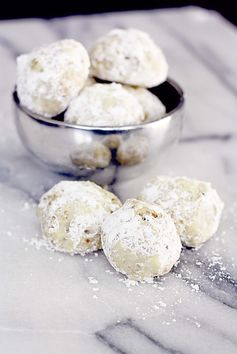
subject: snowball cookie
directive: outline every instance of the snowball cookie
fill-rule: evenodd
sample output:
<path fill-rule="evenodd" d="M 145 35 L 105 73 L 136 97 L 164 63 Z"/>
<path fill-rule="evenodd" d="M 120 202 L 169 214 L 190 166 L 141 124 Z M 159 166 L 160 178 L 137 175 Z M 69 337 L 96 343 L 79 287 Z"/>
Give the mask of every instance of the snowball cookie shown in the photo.
<path fill-rule="evenodd" d="M 43 235 L 51 244 L 57 250 L 74 254 L 83 254 L 97 250 L 101 248 L 101 224 L 107 215 L 119 208 L 121 204 L 118 198 L 113 194 L 93 183 L 88 181 L 62 181 L 56 185 L 41 197 L 38 209 L 38 214 L 40 221 Z"/>
<path fill-rule="evenodd" d="M 135 96 L 142 107 L 145 115 L 145 121 L 152 121 L 157 120 L 164 116 L 166 112 L 166 108 L 156 95 L 153 94 L 145 88 L 137 87 L 124 86 L 128 91 L 129 92 Z"/>
<path fill-rule="evenodd" d="M 147 137 L 143 136 L 131 135 L 131 136 L 121 142 L 117 150 L 116 155 L 116 160 L 122 165 L 131 166 L 140 163 L 145 160 L 147 156 L 149 148 L 149 142 L 147 139 Z"/>
<path fill-rule="evenodd" d="M 91 71 L 94 76 L 104 80 L 120 82 L 121 83 L 130 85 L 146 87 L 153 87 L 158 85 L 166 80 L 168 72 L 168 66 L 164 55 L 160 48 L 157 46 L 147 33 L 134 29 L 114 29 L 96 42 L 90 53 L 91 63 Z"/>
<path fill-rule="evenodd" d="M 122 134 L 108 134 L 103 138 L 103 142 L 108 148 L 112 150 L 117 149 L 122 141 Z"/>
<path fill-rule="evenodd" d="M 112 214 L 108 216 L 102 224 L 102 246 L 105 254 L 112 266 L 118 271 L 127 275 L 128 278 L 140 281 L 145 280 L 149 281 L 152 277 L 162 275 L 170 271 L 173 266 L 180 256 L 181 248 L 181 243 L 174 224 L 170 216 L 156 205 L 134 199 L 128 199 L 123 206 Z"/>
<path fill-rule="evenodd" d="M 141 123 L 144 119 L 144 112 L 142 107 L 134 96 L 126 91 L 120 84 L 113 83 L 111 84 L 98 84 L 97 84 L 86 87 L 70 104 L 65 114 L 65 122 L 82 125 L 101 126 L 118 126 Z"/>
<path fill-rule="evenodd" d="M 66 109 L 72 99 L 77 95 L 84 85 L 88 76 L 90 63 L 88 55 L 86 50 L 82 44 L 74 40 L 65 39 L 37 49 L 30 53 L 22 55 L 17 58 L 17 91 L 19 99 L 22 105 L 30 111 L 46 117 L 52 117 L 60 113 Z"/>
<path fill-rule="evenodd" d="M 161 207 L 170 214 L 174 221 L 183 244 L 190 247 L 198 246 L 206 241 L 217 231 L 223 207 L 223 203 L 215 190 L 212 188 L 210 183 L 189 179 L 185 177 L 170 177 L 161 176 L 157 177 L 146 185 L 140 194 L 139 199 L 153 203 L 157 203 Z"/>
<path fill-rule="evenodd" d="M 83 144 L 83 145 L 80 150 L 76 151 L 75 152 L 71 154 L 71 160 L 73 164 L 79 166 L 80 168 L 89 169 L 104 168 L 108 166 L 111 160 L 111 152 L 109 148 L 103 144 L 95 141 L 87 144 Z"/>
<path fill-rule="evenodd" d="M 93 77 L 89 76 L 88 77 L 85 82 L 84 85 L 84 87 L 90 86 L 96 83 L 96 81 Z"/>

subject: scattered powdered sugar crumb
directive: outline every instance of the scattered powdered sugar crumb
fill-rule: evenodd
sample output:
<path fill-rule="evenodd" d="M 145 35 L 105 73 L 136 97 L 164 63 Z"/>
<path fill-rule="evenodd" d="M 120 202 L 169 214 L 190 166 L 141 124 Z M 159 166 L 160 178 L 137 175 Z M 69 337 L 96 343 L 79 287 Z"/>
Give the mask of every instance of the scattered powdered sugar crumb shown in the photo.
<path fill-rule="evenodd" d="M 97 284 L 98 282 L 98 280 L 91 276 L 89 276 L 88 279 L 89 283 L 92 284 Z"/>
<path fill-rule="evenodd" d="M 134 280 L 132 280 L 125 278 L 120 278 L 119 281 L 123 283 L 123 285 L 124 283 L 126 287 L 129 288 L 132 286 L 138 286 L 139 284 L 139 282 Z"/>
<path fill-rule="evenodd" d="M 186 320 L 192 323 L 197 327 L 200 328 L 201 326 L 200 322 L 197 321 L 197 316 L 192 316 L 194 317 L 186 317 Z"/>
<path fill-rule="evenodd" d="M 199 291 L 199 289 L 200 289 L 198 284 L 191 284 L 191 288 L 195 291 Z"/>
<path fill-rule="evenodd" d="M 37 237 L 33 237 L 29 239 L 24 237 L 22 239 L 23 243 L 24 242 L 31 246 L 33 246 L 38 250 L 39 250 L 43 248 L 47 249 L 48 251 L 55 252 L 55 250 L 51 244 L 46 240 L 42 238 Z"/>
<path fill-rule="evenodd" d="M 104 273 L 112 274 L 110 275 L 114 274 L 114 272 L 108 269 L 104 271 L 106 272 Z"/>

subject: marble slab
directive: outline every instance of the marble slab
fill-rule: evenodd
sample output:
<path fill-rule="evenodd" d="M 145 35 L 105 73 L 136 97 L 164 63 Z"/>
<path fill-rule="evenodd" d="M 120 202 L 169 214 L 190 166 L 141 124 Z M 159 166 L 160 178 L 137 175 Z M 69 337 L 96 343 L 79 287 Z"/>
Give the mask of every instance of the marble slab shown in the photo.
<path fill-rule="evenodd" d="M 216 13 L 193 7 L 178 9 L 142 12 L 134 12 L 72 17 L 47 21 L 37 19 L 0 22 L 0 133 L 0 349 L 2 354 L 113 354 L 155 353 L 206 354 L 237 354 L 237 243 L 236 239 L 237 223 L 237 157 L 237 99 L 237 29 Z M 185 124 L 181 140 L 162 166 L 154 166 L 153 175 L 158 173 L 189 176 L 211 181 L 225 202 L 225 209 L 220 228 L 214 238 L 198 250 L 183 249 L 180 264 L 168 275 L 151 284 L 132 285 L 121 275 L 115 273 L 101 252 L 84 257 L 67 255 L 52 252 L 41 240 L 39 227 L 35 214 L 35 208 L 41 194 L 63 178 L 40 167 L 33 162 L 19 140 L 14 125 L 14 108 L 11 97 L 15 81 L 15 56 L 39 45 L 67 37 L 80 39 L 88 48 L 93 40 L 113 27 L 135 27 L 149 32 L 164 50 L 170 65 L 170 75 L 181 84 L 186 94 Z M 134 181 L 118 183 L 115 190 L 123 199 L 135 195 L 148 176 L 144 175 Z"/>

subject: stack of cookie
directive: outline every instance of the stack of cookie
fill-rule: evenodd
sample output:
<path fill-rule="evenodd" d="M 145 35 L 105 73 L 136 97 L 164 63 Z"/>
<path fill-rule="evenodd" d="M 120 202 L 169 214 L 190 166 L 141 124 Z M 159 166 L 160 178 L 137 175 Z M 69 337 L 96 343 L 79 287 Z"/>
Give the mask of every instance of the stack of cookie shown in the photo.
<path fill-rule="evenodd" d="M 147 89 L 161 84 L 166 80 L 168 72 L 168 66 L 163 52 L 147 34 L 137 29 L 114 29 L 96 42 L 89 54 L 80 42 L 70 39 L 65 39 L 35 50 L 28 54 L 21 55 L 17 59 L 17 93 L 21 105 L 27 112 L 36 114 L 42 118 L 58 119 L 59 114 L 67 124 L 96 127 L 112 127 L 137 125 L 158 120 L 166 114 L 166 108 L 158 97 Z M 148 141 L 142 136 L 136 135 L 136 137 L 127 135 L 125 139 L 122 135 L 116 134 L 116 145 L 95 141 L 80 147 L 77 152 L 71 156 L 72 163 L 80 168 L 92 169 L 105 168 L 110 164 L 111 159 L 114 155 L 116 162 L 121 165 L 132 165 L 142 162 L 148 154 Z"/>

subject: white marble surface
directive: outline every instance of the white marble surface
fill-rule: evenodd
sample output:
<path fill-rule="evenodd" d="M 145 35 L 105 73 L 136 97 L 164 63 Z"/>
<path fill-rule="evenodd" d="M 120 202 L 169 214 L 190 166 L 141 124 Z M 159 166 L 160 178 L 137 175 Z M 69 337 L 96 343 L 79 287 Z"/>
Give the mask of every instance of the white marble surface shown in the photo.
<path fill-rule="evenodd" d="M 0 352 L 4 354 L 72 354 L 76 353 L 91 354 L 177 353 L 188 354 L 233 354 L 237 352 L 237 244 L 236 240 L 237 222 L 236 182 L 237 178 L 237 123 L 236 119 L 237 105 L 237 33 L 235 28 L 215 13 L 196 8 L 101 15 L 68 18 L 49 21 L 37 20 L 5 21 L 0 23 L 0 98 L 1 102 L 0 119 L 1 126 L 0 143 L 0 307 Z M 35 206 L 40 195 L 62 177 L 39 168 L 30 158 L 18 138 L 14 126 L 14 108 L 10 99 L 15 79 L 15 56 L 36 46 L 64 37 L 80 38 L 88 47 L 96 37 L 115 26 L 124 27 L 133 26 L 151 33 L 164 49 L 170 64 L 171 74 L 184 88 L 187 100 L 185 126 L 181 142 L 162 167 L 154 167 L 153 173 L 161 172 L 210 180 L 218 190 L 226 205 L 220 229 L 214 238 L 199 250 L 183 250 L 181 262 L 173 272 L 153 284 L 126 287 L 123 276 L 114 273 L 101 252 L 87 257 L 73 257 L 48 251 L 43 245 L 39 248 L 40 233 L 35 214 Z M 116 190 L 123 198 L 133 195 L 147 176 L 143 176 L 140 181 L 124 183 Z"/>

